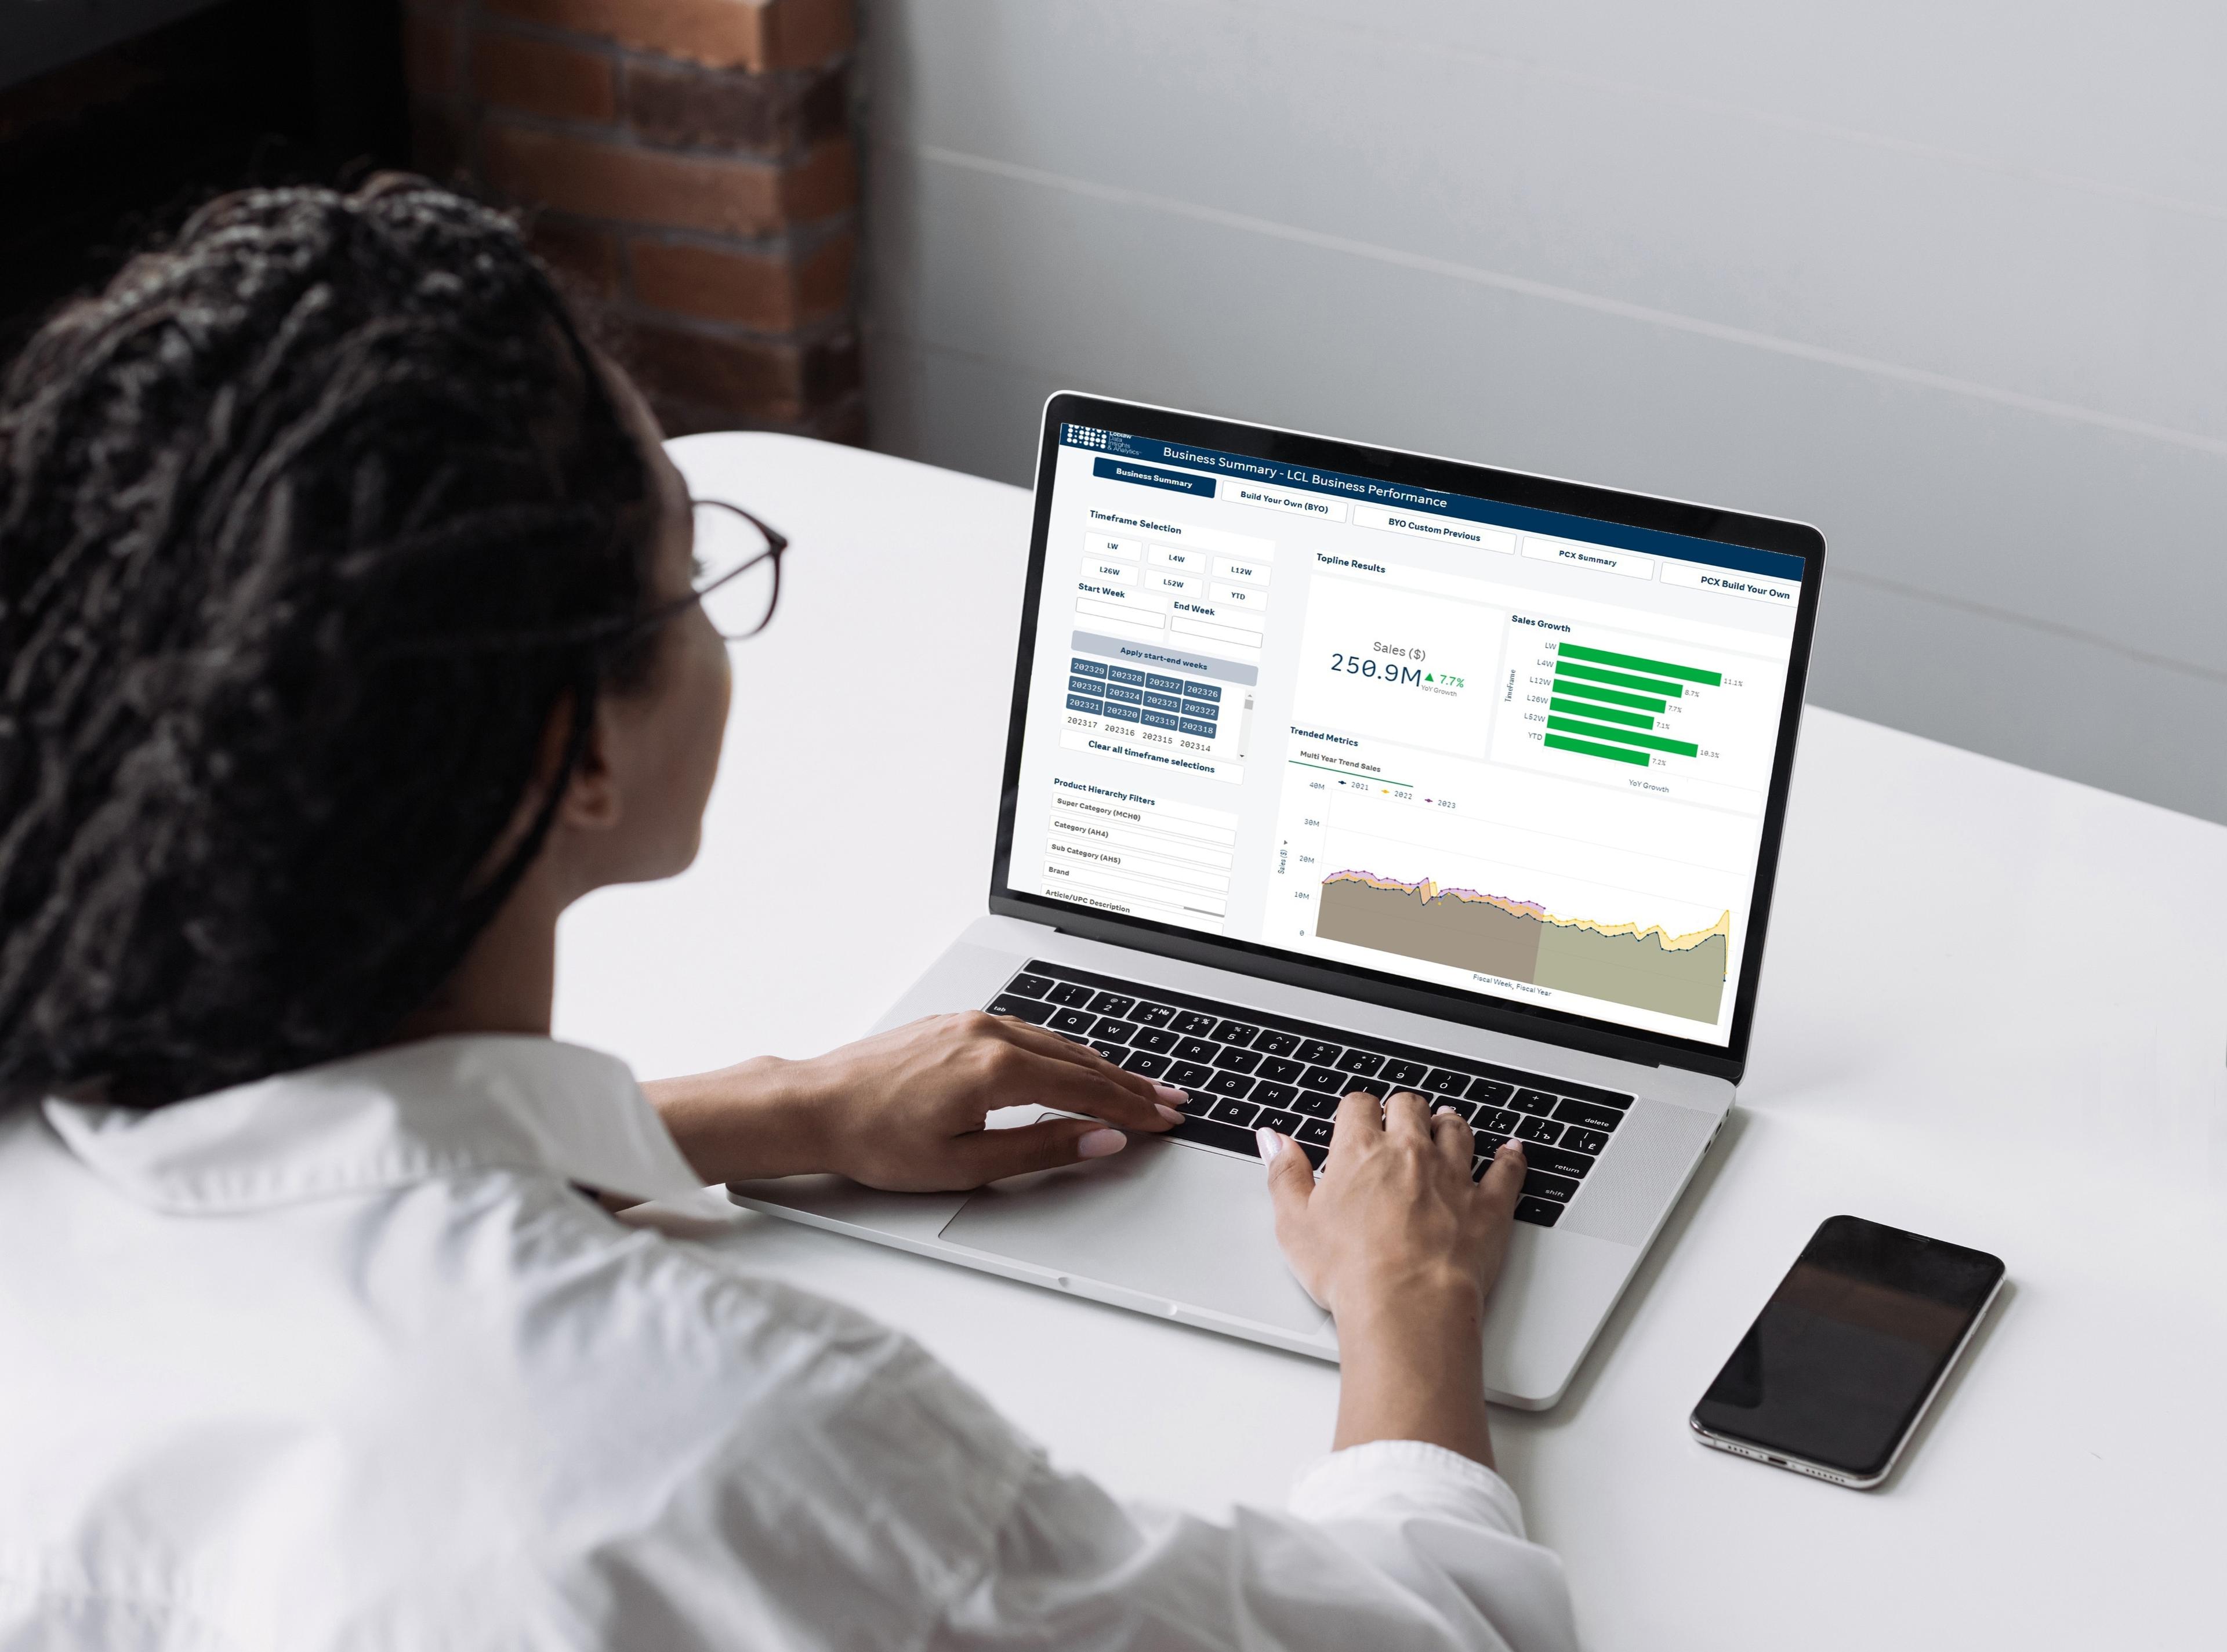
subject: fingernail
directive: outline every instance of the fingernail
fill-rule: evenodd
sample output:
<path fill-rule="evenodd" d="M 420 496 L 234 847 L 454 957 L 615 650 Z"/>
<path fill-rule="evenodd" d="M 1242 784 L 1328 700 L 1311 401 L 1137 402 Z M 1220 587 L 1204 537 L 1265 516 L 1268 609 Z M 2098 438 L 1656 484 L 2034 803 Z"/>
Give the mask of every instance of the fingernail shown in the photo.
<path fill-rule="evenodd" d="M 1282 1139 L 1271 1128 L 1261 1126 L 1256 1130 L 1256 1139 L 1260 1156 L 1264 1163 L 1272 1163 L 1282 1149 Z"/>
<path fill-rule="evenodd" d="M 1496 1155 L 1513 1151 L 1519 1157 L 1522 1157 L 1523 1150 L 1520 1140 L 1511 1138 L 1503 1143 L 1500 1148 L 1496 1150 Z"/>
<path fill-rule="evenodd" d="M 1184 1122 L 1185 1115 L 1176 1108 L 1165 1105 L 1156 1104 L 1158 1112 L 1165 1117 L 1171 1125 L 1177 1125 Z"/>
<path fill-rule="evenodd" d="M 1455 1114 L 1458 1110 L 1450 1105 L 1443 1105 L 1435 1110 L 1438 1115 Z"/>
<path fill-rule="evenodd" d="M 1122 1132 L 1109 1127 L 1090 1131 L 1078 1139 L 1077 1145 L 1078 1158 L 1090 1159 L 1111 1155 L 1122 1150 L 1126 1145 L 1126 1138 Z"/>
<path fill-rule="evenodd" d="M 1186 1092 L 1177 1087 L 1165 1084 L 1155 1084 L 1154 1088 L 1164 1100 L 1178 1107 L 1187 1098 Z"/>

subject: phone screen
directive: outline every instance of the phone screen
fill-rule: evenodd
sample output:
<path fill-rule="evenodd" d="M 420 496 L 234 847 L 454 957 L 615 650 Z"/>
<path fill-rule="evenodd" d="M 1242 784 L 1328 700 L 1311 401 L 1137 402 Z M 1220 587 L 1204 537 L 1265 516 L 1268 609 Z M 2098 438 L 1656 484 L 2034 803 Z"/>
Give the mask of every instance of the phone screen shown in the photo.
<path fill-rule="evenodd" d="M 1714 1433 L 1864 1479 L 1883 1473 L 2003 1276 L 2002 1261 L 1987 1253 L 1842 1215 L 1822 1223 L 1694 1411 L 1695 1422 Z"/>

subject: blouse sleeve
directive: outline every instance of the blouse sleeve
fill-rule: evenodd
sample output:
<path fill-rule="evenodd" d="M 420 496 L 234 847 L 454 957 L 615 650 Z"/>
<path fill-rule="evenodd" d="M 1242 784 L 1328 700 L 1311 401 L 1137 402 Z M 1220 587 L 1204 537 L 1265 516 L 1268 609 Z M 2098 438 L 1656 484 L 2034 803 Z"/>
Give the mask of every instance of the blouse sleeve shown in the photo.
<path fill-rule="evenodd" d="M 1353 1447 L 1324 1458 L 1300 1479 L 1284 1513 L 1241 1508 L 1227 1526 L 1151 1506 L 1121 1504 L 1090 1481 L 1039 1464 L 1021 1483 L 987 1571 L 944 1615 L 926 1643 L 936 1652 L 1001 1652 L 1005 1649 L 1193 1648 L 1299 1652 L 1299 1649 L 1475 1649 L 1478 1652 L 1575 1652 L 1570 1603 L 1557 1557 L 1527 1540 L 1515 1495 L 1493 1471 L 1439 1447 L 1405 1440 Z"/>

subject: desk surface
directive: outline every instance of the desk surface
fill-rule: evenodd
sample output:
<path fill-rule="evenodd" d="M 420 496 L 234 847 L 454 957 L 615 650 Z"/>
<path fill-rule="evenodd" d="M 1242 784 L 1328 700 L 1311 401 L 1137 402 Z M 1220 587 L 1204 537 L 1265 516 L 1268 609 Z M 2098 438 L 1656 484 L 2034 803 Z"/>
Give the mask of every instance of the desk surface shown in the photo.
<path fill-rule="evenodd" d="M 2192 1647 L 2220 1642 L 2212 1579 L 2227 1534 L 2227 829 L 1813 709 L 1806 716 L 1751 1065 L 1732 1121 L 1558 1409 L 1495 1414 L 1496 1446 L 1538 1537 L 1564 1555 L 1591 1649 Z M 737 651 L 734 714 L 699 864 L 670 884 L 601 892 L 565 920 L 557 1030 L 624 1056 L 646 1076 L 719 1066 L 755 1053 L 810 1054 L 858 1034 L 983 906 L 1027 536 L 1028 494 L 993 482 L 794 437 L 721 434 L 672 444 L 698 494 L 744 501 L 794 538 L 778 622 Z M 1122 1492 L 1217 1514 L 1233 1502 L 1272 1502 L 1329 1438 L 1337 1373 L 1313 1362 L 739 1212 L 710 1194 L 659 1219 L 719 1246 L 741 1264 L 849 1301 L 914 1333 L 1069 1463 Z M 1684 1429 L 1694 1400 L 1818 1220 L 1845 1210 L 2004 1255 L 2011 1286 L 1894 1479 L 1859 1495 L 1701 1449 Z"/>

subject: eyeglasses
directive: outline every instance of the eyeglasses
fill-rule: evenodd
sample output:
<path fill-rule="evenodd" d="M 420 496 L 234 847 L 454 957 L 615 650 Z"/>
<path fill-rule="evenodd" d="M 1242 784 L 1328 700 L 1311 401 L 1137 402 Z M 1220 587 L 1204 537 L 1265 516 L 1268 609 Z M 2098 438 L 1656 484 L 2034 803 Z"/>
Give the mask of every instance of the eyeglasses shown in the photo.
<path fill-rule="evenodd" d="M 781 559 L 789 543 L 785 536 L 741 507 L 717 500 L 691 501 L 693 533 L 692 592 L 686 596 L 665 603 L 642 616 L 636 624 L 646 628 L 678 615 L 692 606 L 700 606 L 723 638 L 734 642 L 753 636 L 769 622 L 779 598 Z"/>

